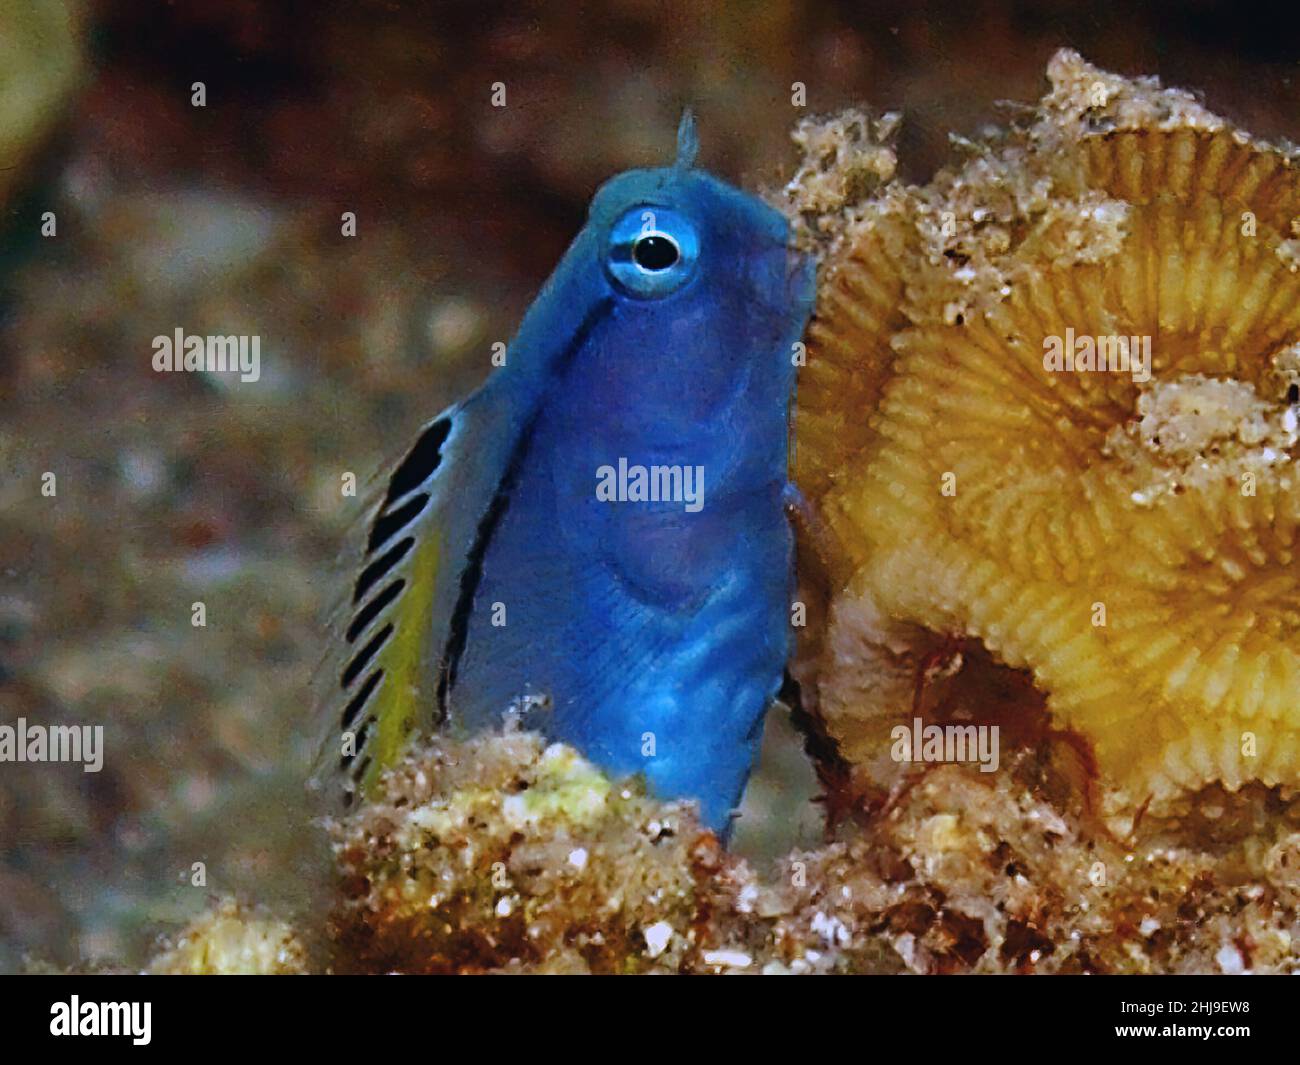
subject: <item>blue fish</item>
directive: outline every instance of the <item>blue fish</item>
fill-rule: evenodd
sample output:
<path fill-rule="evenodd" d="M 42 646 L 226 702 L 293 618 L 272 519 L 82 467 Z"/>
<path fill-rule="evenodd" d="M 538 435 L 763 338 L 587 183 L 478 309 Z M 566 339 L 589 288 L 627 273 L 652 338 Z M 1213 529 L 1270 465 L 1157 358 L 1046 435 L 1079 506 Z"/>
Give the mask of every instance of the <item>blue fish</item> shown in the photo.
<path fill-rule="evenodd" d="M 339 637 L 328 755 L 342 779 L 345 803 L 399 758 L 414 732 L 436 726 L 462 733 L 500 725 L 507 710 L 554 740 L 566 741 L 613 775 L 643 773 L 655 795 L 698 799 L 705 823 L 724 832 L 757 754 L 765 711 L 779 690 L 788 653 L 793 539 L 784 511 L 795 352 L 813 304 L 814 265 L 788 247 L 788 225 L 779 212 L 695 167 L 697 140 L 689 113 L 678 131 L 678 158 L 672 167 L 626 171 L 599 188 L 583 227 L 527 313 L 501 365 L 473 395 L 433 419 L 392 473 L 374 510 Z"/>

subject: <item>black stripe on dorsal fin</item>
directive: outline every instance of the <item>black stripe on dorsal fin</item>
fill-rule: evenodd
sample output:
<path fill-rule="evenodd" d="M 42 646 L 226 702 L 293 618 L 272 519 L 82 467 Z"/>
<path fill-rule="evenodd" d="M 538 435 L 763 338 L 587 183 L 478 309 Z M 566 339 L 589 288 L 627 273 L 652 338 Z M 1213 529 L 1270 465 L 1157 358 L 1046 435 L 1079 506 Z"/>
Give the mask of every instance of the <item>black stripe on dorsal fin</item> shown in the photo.
<path fill-rule="evenodd" d="M 354 752 L 341 755 L 339 760 L 341 768 L 346 769 L 354 764 L 358 756 L 362 755 L 370 726 L 376 722 L 374 716 L 367 716 L 355 734 Z M 363 768 L 366 762 L 361 762 Z M 357 779 L 361 776 L 358 772 Z"/>
<path fill-rule="evenodd" d="M 450 691 L 454 688 L 460 661 L 467 643 L 470 617 L 476 591 L 481 580 L 487 548 L 497 527 L 509 504 L 510 493 L 517 479 L 531 432 L 531 426 L 516 451 L 511 463 L 478 527 L 474 544 L 460 579 L 457 601 L 450 623 L 447 642 L 438 681 L 437 694 L 438 705 L 445 713 Z"/>
<path fill-rule="evenodd" d="M 366 549 L 367 555 L 373 554 L 419 515 L 428 503 L 431 495 L 426 491 L 421 492 L 394 509 L 390 509 L 424 485 L 438 469 L 442 460 L 442 447 L 451 433 L 452 420 L 450 415 L 443 415 L 427 427 L 390 477 L 386 494 L 372 526 Z M 358 581 L 354 602 L 359 601 L 364 594 L 363 582 L 370 575 L 367 569 Z"/>
<path fill-rule="evenodd" d="M 364 705 L 383 677 L 383 670 L 379 669 L 372 673 L 367 679 L 365 683 L 343 710 L 340 723 L 341 727 L 340 731 L 346 731 L 351 727 Z"/>
<path fill-rule="evenodd" d="M 394 630 L 394 625 L 390 622 L 359 651 L 354 656 L 348 664 L 343 673 L 340 680 L 341 687 L 345 690 L 349 687 L 387 640 Z"/>
<path fill-rule="evenodd" d="M 374 522 L 367 545 L 367 555 L 372 554 L 415 519 L 426 507 L 431 497 L 429 493 L 423 492 L 410 498 L 406 503 L 394 510 L 385 513 L 381 512 Z"/>
<path fill-rule="evenodd" d="M 365 597 L 371 588 L 381 580 L 407 553 L 415 544 L 415 537 L 407 537 L 386 553 L 366 567 L 356 581 L 352 603 L 356 607 Z"/>
<path fill-rule="evenodd" d="M 406 578 L 398 578 L 370 600 L 355 616 L 344 636 L 349 644 L 355 642 L 359 635 L 365 631 L 383 609 L 398 596 L 406 584 Z"/>
<path fill-rule="evenodd" d="M 441 449 L 451 432 L 452 424 L 450 416 L 443 416 L 434 421 L 422 434 L 391 476 L 383 507 L 388 507 L 423 484 L 437 469 L 441 462 Z"/>

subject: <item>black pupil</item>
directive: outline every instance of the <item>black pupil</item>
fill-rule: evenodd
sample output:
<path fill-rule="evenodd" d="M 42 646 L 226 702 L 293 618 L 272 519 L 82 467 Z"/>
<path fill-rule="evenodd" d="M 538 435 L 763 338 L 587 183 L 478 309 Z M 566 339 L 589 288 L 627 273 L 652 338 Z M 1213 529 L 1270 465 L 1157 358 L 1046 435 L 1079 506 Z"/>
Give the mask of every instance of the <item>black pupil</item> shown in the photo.
<path fill-rule="evenodd" d="M 662 271 L 672 266 L 678 260 L 678 251 L 676 245 L 665 237 L 657 235 L 648 235 L 638 239 L 633 246 L 633 258 L 638 265 L 647 271 Z"/>

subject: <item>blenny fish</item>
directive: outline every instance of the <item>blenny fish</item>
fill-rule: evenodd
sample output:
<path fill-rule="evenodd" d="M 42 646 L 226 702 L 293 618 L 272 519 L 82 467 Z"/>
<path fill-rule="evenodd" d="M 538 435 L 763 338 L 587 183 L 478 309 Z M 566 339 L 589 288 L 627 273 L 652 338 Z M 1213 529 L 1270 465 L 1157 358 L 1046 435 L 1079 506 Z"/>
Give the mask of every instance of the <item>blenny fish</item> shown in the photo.
<path fill-rule="evenodd" d="M 654 794 L 699 800 L 705 823 L 724 831 L 757 754 L 765 712 L 781 685 L 788 653 L 793 538 L 785 516 L 789 421 L 798 346 L 814 297 L 814 265 L 789 247 L 787 222 L 778 211 L 695 167 L 698 142 L 689 113 L 678 130 L 678 157 L 672 166 L 623 172 L 599 188 L 583 227 L 526 314 L 500 365 L 478 390 L 428 423 L 392 473 L 371 516 L 346 614 L 339 623 L 327 757 L 348 801 L 368 791 L 419 730 L 438 726 L 460 734 L 500 725 L 508 711 L 554 740 L 568 742 L 613 775 L 642 773 Z"/>

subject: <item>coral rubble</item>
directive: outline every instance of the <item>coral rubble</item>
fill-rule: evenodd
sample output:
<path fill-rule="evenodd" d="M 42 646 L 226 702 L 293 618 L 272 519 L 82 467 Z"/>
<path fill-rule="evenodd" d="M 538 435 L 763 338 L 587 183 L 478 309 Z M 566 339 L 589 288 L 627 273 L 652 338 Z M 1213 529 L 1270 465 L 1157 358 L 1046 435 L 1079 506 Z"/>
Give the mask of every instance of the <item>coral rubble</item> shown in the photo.
<path fill-rule="evenodd" d="M 307 972 L 308 951 L 289 924 L 269 914 L 227 898 L 223 899 L 193 921 L 173 940 L 165 943 L 149 964 L 147 972 L 160 975 L 234 975 L 238 974 L 287 975 Z"/>
<path fill-rule="evenodd" d="M 330 924 L 333 972 L 536 972 L 597 973 L 1290 972 L 1300 966 L 1300 806 L 1252 785 L 1233 804 L 1223 792 L 1208 795 L 1186 816 L 1200 842 L 1188 843 L 1185 826 L 1148 820 L 1141 841 L 1120 841 L 1097 829 L 1077 801 L 1063 801 L 1054 768 L 1025 751 L 992 778 L 955 764 L 938 768 L 900 793 L 888 811 L 819 848 L 794 852 L 767 871 L 756 871 L 699 827 L 688 805 L 655 802 L 632 783 L 610 782 L 576 753 L 532 734 L 507 732 L 462 742 L 438 738 L 384 777 L 378 799 L 332 825 L 342 887 Z M 227 901 L 192 925 L 150 971 L 295 971 L 305 963 L 304 935 Z"/>

